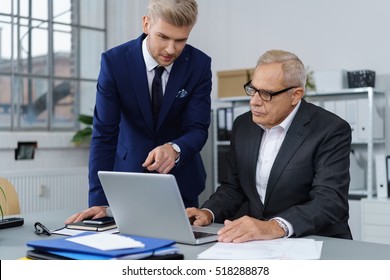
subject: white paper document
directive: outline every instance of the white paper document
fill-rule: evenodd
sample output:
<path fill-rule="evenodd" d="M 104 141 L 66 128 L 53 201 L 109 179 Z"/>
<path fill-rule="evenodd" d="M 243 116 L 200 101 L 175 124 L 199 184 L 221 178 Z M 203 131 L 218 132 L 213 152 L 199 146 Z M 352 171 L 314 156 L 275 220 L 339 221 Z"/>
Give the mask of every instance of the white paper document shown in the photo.
<path fill-rule="evenodd" d="M 72 229 L 68 229 L 65 227 L 62 228 L 53 230 L 51 230 L 52 235 L 53 234 L 55 234 L 68 236 L 72 236 L 87 232 L 92 232 L 90 231 L 80 230 Z M 107 230 L 103 232 L 95 232 L 98 233 L 111 233 L 111 234 L 115 233 L 119 233 L 119 230 L 116 228 L 108 230 Z"/>
<path fill-rule="evenodd" d="M 123 249 L 136 248 L 140 248 L 144 247 L 144 244 L 129 237 L 118 235 L 103 233 L 98 233 L 76 237 L 71 237 L 66 240 L 91 247 L 102 250 L 114 250 Z"/>
<path fill-rule="evenodd" d="M 219 242 L 214 245 L 200 254 L 198 255 L 198 259 L 252 259 L 250 260 L 259 259 L 296 259 L 300 260 L 311 259 L 319 259 L 321 255 L 322 245 L 323 241 L 316 241 L 311 239 L 281 238 L 283 239 L 267 240 L 253 241 L 242 243 L 225 243 Z"/>

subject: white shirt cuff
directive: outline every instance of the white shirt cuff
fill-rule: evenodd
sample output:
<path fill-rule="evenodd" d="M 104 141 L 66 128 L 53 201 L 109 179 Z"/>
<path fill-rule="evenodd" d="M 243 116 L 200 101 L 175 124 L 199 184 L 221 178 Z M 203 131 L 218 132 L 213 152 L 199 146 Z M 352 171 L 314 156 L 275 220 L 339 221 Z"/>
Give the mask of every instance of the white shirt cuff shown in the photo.
<path fill-rule="evenodd" d="M 289 237 L 293 235 L 294 234 L 294 230 L 292 224 L 287 221 L 284 219 L 280 217 L 275 217 L 270 220 L 272 220 L 276 219 L 282 221 L 288 228 L 288 235 L 285 237 Z"/>
<path fill-rule="evenodd" d="M 109 217 L 113 217 L 112 212 L 110 208 L 111 207 L 106 207 L 106 215 Z"/>
<path fill-rule="evenodd" d="M 213 212 L 209 209 L 205 208 L 201 208 L 201 210 L 205 210 L 209 212 L 210 214 L 211 212 L 212 218 L 211 224 L 212 223 L 214 223 L 215 218 Z"/>

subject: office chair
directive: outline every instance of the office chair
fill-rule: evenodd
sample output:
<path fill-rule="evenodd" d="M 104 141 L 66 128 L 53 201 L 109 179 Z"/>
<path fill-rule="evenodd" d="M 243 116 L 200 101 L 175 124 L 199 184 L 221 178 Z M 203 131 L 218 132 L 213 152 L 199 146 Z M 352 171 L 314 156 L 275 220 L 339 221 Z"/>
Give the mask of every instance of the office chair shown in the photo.
<path fill-rule="evenodd" d="M 20 207 L 19 198 L 14 186 L 6 178 L 0 177 L 0 186 L 3 190 L 5 194 L 6 198 L 0 190 L 0 204 L 2 208 L 4 215 L 16 215 L 20 214 Z"/>

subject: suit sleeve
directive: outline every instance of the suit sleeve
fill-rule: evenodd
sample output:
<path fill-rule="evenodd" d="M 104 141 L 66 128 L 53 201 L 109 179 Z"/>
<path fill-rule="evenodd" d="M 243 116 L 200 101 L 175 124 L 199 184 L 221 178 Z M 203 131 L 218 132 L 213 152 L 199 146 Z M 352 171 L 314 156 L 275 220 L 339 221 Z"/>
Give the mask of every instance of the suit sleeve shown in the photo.
<path fill-rule="evenodd" d="M 250 118 L 243 118 L 239 117 L 234 121 L 229 151 L 226 161 L 226 177 L 221 179 L 221 184 L 213 195 L 201 206 L 210 210 L 213 212 L 215 218 L 215 222 L 222 223 L 226 219 L 232 219 L 244 215 L 249 214 L 249 200 L 244 189 L 243 183 L 246 184 L 247 180 L 243 182 L 240 175 L 245 176 L 248 180 L 250 170 L 246 170 L 245 174 L 238 174 L 240 173 L 238 164 L 242 164 L 242 162 L 237 163 L 237 155 L 240 151 L 236 150 L 237 146 L 236 139 L 242 133 L 248 135 L 247 132 L 242 130 L 247 128 L 247 125 L 241 125 L 242 123 L 251 122 Z M 255 173 L 255 165 L 253 171 Z M 251 154 L 254 154 L 252 150 Z"/>
<path fill-rule="evenodd" d="M 94 108 L 93 129 L 90 151 L 89 166 L 89 206 L 104 205 L 108 205 L 108 203 L 97 174 L 98 170 L 113 170 L 114 163 L 119 129 L 120 113 L 120 107 L 119 96 L 110 65 L 109 57 L 105 52 L 101 58 L 101 70 L 98 78 L 95 110 Z"/>
<path fill-rule="evenodd" d="M 180 166 L 185 163 L 188 159 L 191 159 L 202 150 L 208 138 L 208 129 L 210 124 L 211 108 L 211 96 L 210 98 L 212 84 L 211 80 L 212 76 L 211 69 L 211 59 L 206 56 L 202 56 L 202 63 L 198 62 L 196 68 L 192 69 L 188 72 L 190 83 L 194 85 L 193 91 L 190 99 L 184 111 L 183 111 L 181 128 L 182 134 L 179 139 L 174 139 L 175 141 L 180 147 L 182 151 L 180 160 L 177 166 Z M 199 72 L 196 74 L 192 74 L 192 72 Z M 195 81 L 194 81 L 195 77 L 199 78 Z"/>
<path fill-rule="evenodd" d="M 351 148 L 351 128 L 345 121 L 335 121 L 330 127 L 319 140 L 317 149 L 312 151 L 313 173 L 313 179 L 308 201 L 305 203 L 293 206 L 280 213 L 280 216 L 288 221 L 293 225 L 295 236 L 302 236 L 319 232 L 326 235 L 328 228 L 332 227 L 332 235 L 342 234 L 349 230 L 347 225 L 348 217 L 348 195 L 350 178 L 349 171 L 349 160 Z"/>

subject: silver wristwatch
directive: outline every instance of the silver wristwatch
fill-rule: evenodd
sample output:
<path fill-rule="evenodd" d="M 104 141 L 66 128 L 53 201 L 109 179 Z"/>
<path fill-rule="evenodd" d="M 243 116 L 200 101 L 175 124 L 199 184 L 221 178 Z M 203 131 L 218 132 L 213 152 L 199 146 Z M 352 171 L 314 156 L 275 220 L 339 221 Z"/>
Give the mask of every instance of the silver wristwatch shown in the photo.
<path fill-rule="evenodd" d="M 175 143 L 173 142 L 169 142 L 166 144 L 170 144 L 175 152 L 176 152 L 177 156 L 176 154 L 175 164 L 176 163 L 178 162 L 180 158 L 181 151 L 180 147 Z"/>
<path fill-rule="evenodd" d="M 278 223 L 279 227 L 281 227 L 284 231 L 285 233 L 283 237 L 288 237 L 289 235 L 289 229 L 288 227 L 282 220 L 278 219 L 274 218 L 276 219 L 270 219 L 276 221 Z"/>

